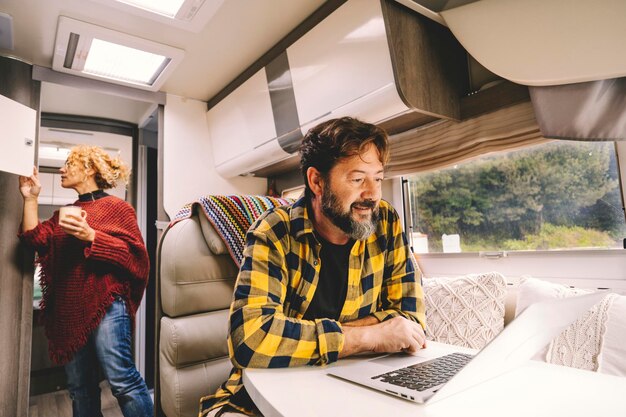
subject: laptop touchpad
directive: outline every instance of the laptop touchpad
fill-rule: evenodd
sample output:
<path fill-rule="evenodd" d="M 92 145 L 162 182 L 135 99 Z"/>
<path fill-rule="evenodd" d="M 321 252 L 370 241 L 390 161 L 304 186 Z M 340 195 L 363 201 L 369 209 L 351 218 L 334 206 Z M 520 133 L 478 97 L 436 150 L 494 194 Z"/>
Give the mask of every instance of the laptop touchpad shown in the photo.
<path fill-rule="evenodd" d="M 370 362 L 389 367 L 395 368 L 399 368 L 409 366 L 416 363 L 422 362 L 428 360 L 427 358 L 411 355 L 403 353 L 395 353 L 374 359 L 373 358 Z"/>

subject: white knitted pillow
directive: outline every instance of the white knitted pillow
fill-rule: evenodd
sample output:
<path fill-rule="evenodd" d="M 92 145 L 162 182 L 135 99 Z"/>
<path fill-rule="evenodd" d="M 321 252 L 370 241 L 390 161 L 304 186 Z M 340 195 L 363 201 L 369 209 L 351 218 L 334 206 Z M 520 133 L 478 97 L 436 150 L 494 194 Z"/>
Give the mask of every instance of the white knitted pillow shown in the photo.
<path fill-rule="evenodd" d="M 506 292 L 506 280 L 502 275 L 496 272 L 473 274 L 452 278 L 423 278 L 423 285 L 426 308 L 426 331 L 427 339 L 440 342 L 479 349 L 485 345 L 504 328 L 504 308 Z"/>
<path fill-rule="evenodd" d="M 581 316 L 558 336 L 552 340 L 550 344 L 536 354 L 533 358 L 555 364 L 622 376 L 626 376 L 626 297 L 607 292 L 605 298 Z M 529 305 L 538 301 L 553 298 L 563 298 L 584 294 L 591 291 L 575 288 L 571 288 L 562 285 L 528 277 L 522 280 L 519 286 L 516 307 L 516 316 Z"/>

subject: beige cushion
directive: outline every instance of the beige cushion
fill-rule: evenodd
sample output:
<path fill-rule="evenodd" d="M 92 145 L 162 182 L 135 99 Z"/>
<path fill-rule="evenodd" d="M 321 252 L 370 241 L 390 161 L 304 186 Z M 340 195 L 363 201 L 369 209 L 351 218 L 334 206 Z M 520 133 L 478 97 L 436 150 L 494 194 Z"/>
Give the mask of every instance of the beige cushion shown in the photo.
<path fill-rule="evenodd" d="M 208 247 L 197 216 L 177 222 L 176 224 L 164 233 L 159 254 L 162 310 L 167 316 L 175 317 L 229 308 L 235 280 L 238 273 L 238 269 L 228 254 L 220 255 L 215 255 Z"/>
<path fill-rule="evenodd" d="M 161 303 L 163 315 L 160 321 L 159 352 L 159 394 L 160 404 L 167 417 L 198 417 L 200 398 L 213 393 L 227 378 L 232 367 L 228 354 L 227 343 L 228 311 L 232 298 L 233 287 L 238 271 L 225 246 L 204 214 L 196 212 L 191 218 L 181 220 L 165 231 L 161 239 L 158 256 Z"/>
<path fill-rule="evenodd" d="M 502 275 L 496 272 L 480 274 L 473 274 L 452 278 L 423 278 L 423 285 L 426 307 L 426 331 L 428 339 L 440 342 L 479 349 L 485 345 L 503 329 L 504 324 L 505 300 L 507 289 L 506 281 Z"/>
<path fill-rule="evenodd" d="M 197 215 L 199 220 L 202 232 L 207 245 L 212 252 L 217 255 L 228 255 L 229 253 L 228 249 L 222 238 L 219 235 L 216 230 L 210 222 L 205 214 L 200 210 Z"/>
<path fill-rule="evenodd" d="M 214 392 L 227 378 L 232 366 L 228 356 L 227 341 L 226 343 L 228 310 L 218 311 L 173 319 L 166 317 L 161 318 L 160 351 L 160 371 L 161 405 L 167 417 L 197 417 L 199 410 L 199 402 L 200 398 Z"/>
<path fill-rule="evenodd" d="M 228 356 L 227 341 L 228 317 L 228 310 L 212 312 L 173 319 L 166 317 L 161 318 L 161 338 L 160 349 L 169 363 L 179 367 L 199 362 Z"/>
<path fill-rule="evenodd" d="M 607 296 L 600 302 L 582 315 L 556 338 L 551 341 L 549 345 L 536 354 L 534 358 L 554 364 L 567 366 L 622 376 L 626 376 L 626 297 L 607 292 Z M 572 288 L 538 279 L 527 277 L 519 285 L 516 315 L 520 313 L 529 305 L 535 302 L 552 298 L 561 298 L 574 296 L 591 292 L 584 289 Z"/>
<path fill-rule="evenodd" d="M 231 363 L 227 358 L 223 358 L 181 368 L 176 368 L 166 365 L 160 367 L 161 399 L 161 407 L 167 417 L 198 417 L 200 398 L 213 393 L 227 378 L 232 367 Z"/>

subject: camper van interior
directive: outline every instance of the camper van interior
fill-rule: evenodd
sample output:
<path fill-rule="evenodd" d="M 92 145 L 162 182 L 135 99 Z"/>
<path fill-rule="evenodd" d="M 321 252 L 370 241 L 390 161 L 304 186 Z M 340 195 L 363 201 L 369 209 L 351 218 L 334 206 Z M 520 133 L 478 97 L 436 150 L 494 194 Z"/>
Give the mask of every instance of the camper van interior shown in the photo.
<path fill-rule="evenodd" d="M 181 209 L 208 196 L 266 196 L 299 198 L 304 188 L 297 151 L 306 131 L 324 121 L 348 115 L 381 126 L 389 133 L 390 153 L 381 193 L 396 208 L 423 279 L 429 341 L 481 349 L 531 303 L 548 298 L 561 298 L 601 289 L 607 296 L 533 357 L 565 374 L 551 388 L 568 402 L 567 378 L 597 386 L 599 396 L 575 409 L 549 407 L 535 415 L 622 415 L 626 406 L 626 222 L 624 210 L 626 151 L 626 1 L 616 0 L 208 0 L 0 0 L 0 16 L 0 204 L 0 417 L 72 416 L 64 368 L 49 360 L 47 339 L 41 323 L 39 271 L 34 254 L 16 238 L 22 219 L 23 200 L 18 187 L 18 175 L 29 175 L 37 165 L 42 183 L 38 214 L 42 221 L 77 198 L 74 190 L 61 188 L 59 171 L 73 145 L 94 144 L 133 167 L 129 184 L 109 191 L 134 206 L 151 265 L 149 284 L 136 317 L 133 344 L 135 364 L 149 387 L 157 417 L 197 417 L 200 398 L 213 393 L 232 369 L 227 350 L 228 312 L 238 268 L 223 240 L 224 232 L 198 208 L 180 217 Z M 244 382 L 263 415 L 293 416 L 297 406 L 263 388 L 264 373 Z M 389 397 L 383 407 L 398 415 L 447 414 L 445 409 Z M 364 413 L 381 412 L 367 398 L 378 395 L 323 375 L 348 393 L 346 404 L 359 397 Z M 119 405 L 103 381 L 103 416 L 122 416 Z M 505 405 L 512 412 L 521 402 L 511 393 Z M 321 407 L 313 415 L 338 415 Z M 481 415 L 496 415 L 487 403 Z M 307 377 L 294 374 L 294 380 L 306 384 Z"/>

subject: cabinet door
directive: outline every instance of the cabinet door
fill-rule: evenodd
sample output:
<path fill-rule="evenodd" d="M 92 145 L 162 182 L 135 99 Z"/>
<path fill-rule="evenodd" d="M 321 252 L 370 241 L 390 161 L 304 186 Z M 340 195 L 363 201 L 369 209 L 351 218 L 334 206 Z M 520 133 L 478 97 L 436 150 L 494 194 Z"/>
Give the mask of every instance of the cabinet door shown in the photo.
<path fill-rule="evenodd" d="M 0 126 L 2 126 L 2 132 L 0 136 L 2 139 L 2 152 L 0 152 L 0 170 L 16 174 L 28 176 L 32 174 L 34 162 L 36 125 L 37 123 L 37 111 L 8 98 L 0 94 Z"/>
<path fill-rule="evenodd" d="M 287 50 L 297 108 L 301 124 L 305 125 L 322 118 L 330 112 L 364 96 L 381 89 L 395 88 L 394 78 L 381 7 L 379 0 L 348 1 L 292 45 Z"/>
<path fill-rule="evenodd" d="M 263 68 L 207 112 L 207 120 L 216 167 L 248 151 L 260 146 L 276 137 L 276 131 L 265 70 Z"/>

